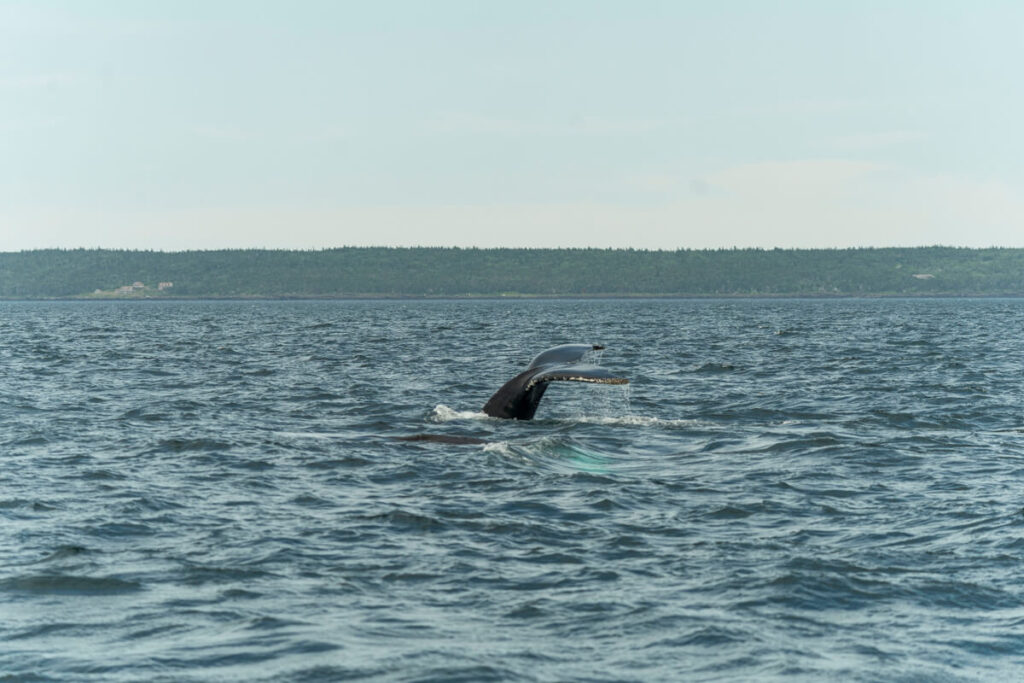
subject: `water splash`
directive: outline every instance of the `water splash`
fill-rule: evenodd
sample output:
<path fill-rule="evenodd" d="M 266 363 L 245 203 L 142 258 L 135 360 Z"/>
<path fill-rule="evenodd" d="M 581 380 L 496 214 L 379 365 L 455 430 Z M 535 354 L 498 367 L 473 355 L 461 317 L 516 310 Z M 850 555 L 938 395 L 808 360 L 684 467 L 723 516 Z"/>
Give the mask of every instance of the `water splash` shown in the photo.
<path fill-rule="evenodd" d="M 437 404 L 433 410 L 429 418 L 431 422 L 442 423 L 464 420 L 491 420 L 498 419 L 488 416 L 480 410 L 470 411 L 460 411 L 443 404 Z"/>
<path fill-rule="evenodd" d="M 709 424 L 705 421 L 694 419 L 668 419 L 650 416 L 634 415 L 612 416 L 584 416 L 568 419 L 557 419 L 553 421 L 568 423 L 575 423 L 605 425 L 613 425 L 632 426 L 648 428 L 674 429 L 703 427 Z"/>

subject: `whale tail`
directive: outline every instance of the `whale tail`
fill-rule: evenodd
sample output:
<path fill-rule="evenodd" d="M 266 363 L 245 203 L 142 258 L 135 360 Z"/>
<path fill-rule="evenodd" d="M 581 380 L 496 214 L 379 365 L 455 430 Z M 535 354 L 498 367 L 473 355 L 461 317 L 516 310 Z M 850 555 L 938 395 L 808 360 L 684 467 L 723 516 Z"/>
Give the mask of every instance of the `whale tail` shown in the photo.
<path fill-rule="evenodd" d="M 493 417 L 527 420 L 532 419 L 550 382 L 563 381 L 621 385 L 630 382 L 626 378 L 618 376 L 603 367 L 579 363 L 588 352 L 602 350 L 604 346 L 589 344 L 567 344 L 544 351 L 534 358 L 528 368 L 504 384 L 484 405 L 483 412 Z"/>

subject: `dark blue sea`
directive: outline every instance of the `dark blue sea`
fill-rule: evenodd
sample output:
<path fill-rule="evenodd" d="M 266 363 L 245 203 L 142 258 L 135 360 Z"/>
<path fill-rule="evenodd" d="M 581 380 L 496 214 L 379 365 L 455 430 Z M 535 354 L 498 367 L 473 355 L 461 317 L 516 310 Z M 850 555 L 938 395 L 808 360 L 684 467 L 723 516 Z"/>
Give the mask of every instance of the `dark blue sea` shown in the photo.
<path fill-rule="evenodd" d="M 0 681 L 1024 681 L 1024 300 L 841 300 L 164 301 L 0 303 Z M 601 365 L 632 380 L 629 387 L 552 384 L 532 423 L 494 419 L 479 411 L 490 395 L 544 349 L 567 341 L 605 344 Z M 397 439 L 423 434 L 478 438 L 482 443 L 458 444 Z"/>

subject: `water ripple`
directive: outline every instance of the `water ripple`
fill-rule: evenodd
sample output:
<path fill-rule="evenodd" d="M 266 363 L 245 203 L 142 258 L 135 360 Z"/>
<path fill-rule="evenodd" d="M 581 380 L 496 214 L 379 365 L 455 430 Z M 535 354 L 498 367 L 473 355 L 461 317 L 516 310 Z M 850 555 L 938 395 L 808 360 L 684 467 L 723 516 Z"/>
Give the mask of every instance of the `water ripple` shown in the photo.
<path fill-rule="evenodd" d="M 610 680 L 1017 680 L 1024 671 L 1024 508 L 1019 493 L 1024 470 L 1024 391 L 1019 342 L 1024 302 L 999 300 L 727 301 L 8 302 L 0 304 L 0 452 L 7 466 L 0 477 L 0 631 L 2 680 Z M 479 410 L 489 395 L 545 347 L 578 340 L 606 343 L 602 364 L 632 378 L 630 387 L 552 386 L 533 422 L 498 421 Z"/>

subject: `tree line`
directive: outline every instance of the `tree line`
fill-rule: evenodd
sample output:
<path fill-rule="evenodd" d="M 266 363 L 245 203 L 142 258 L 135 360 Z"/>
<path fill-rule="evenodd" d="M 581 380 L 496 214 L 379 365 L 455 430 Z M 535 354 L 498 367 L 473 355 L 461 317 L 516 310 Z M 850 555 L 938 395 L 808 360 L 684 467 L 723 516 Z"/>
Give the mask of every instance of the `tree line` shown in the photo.
<path fill-rule="evenodd" d="M 0 298 L 55 298 L 99 296 L 139 281 L 154 289 L 158 282 L 173 282 L 173 287 L 158 293 L 147 290 L 147 296 L 212 297 L 501 296 L 619 296 L 642 295 L 693 296 L 884 296 L 889 295 L 1024 296 L 1024 249 L 995 248 L 975 249 L 944 247 L 832 249 L 732 249 L 657 251 L 622 249 L 521 249 L 344 247 L 309 251 L 248 249 L 173 252 L 97 249 L 51 249 L 0 253 Z"/>

